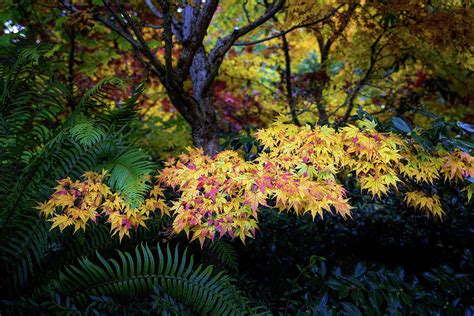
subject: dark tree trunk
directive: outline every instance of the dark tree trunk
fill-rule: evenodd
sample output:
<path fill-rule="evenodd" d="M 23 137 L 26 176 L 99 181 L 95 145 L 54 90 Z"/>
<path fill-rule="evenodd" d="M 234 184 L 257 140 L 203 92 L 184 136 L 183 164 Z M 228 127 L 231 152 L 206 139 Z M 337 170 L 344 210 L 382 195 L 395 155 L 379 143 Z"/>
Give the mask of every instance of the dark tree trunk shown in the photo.
<path fill-rule="evenodd" d="M 211 156 L 215 155 L 219 150 L 219 143 L 218 130 L 216 125 L 209 122 L 205 122 L 204 126 L 200 121 L 198 124 L 192 124 L 192 134 L 194 145 L 197 147 L 202 148 L 205 154 Z"/>
<path fill-rule="evenodd" d="M 319 116 L 317 124 L 321 126 L 323 125 L 327 125 L 329 121 L 328 115 L 325 106 L 320 102 L 322 101 L 318 101 L 317 105 L 318 115 Z"/>
<path fill-rule="evenodd" d="M 200 47 L 195 54 L 190 69 L 190 73 L 193 89 L 193 96 L 196 101 L 198 99 L 197 110 L 191 121 L 187 121 L 191 124 L 193 141 L 195 146 L 203 149 L 204 153 L 211 156 L 215 155 L 219 150 L 219 144 L 217 118 L 215 109 L 213 105 L 214 97 L 212 89 L 212 85 L 207 85 L 210 75 L 210 70 L 211 66 L 208 60 L 207 55 L 203 47 Z"/>
<path fill-rule="evenodd" d="M 219 152 L 219 130 L 216 112 L 213 103 L 214 99 L 212 91 L 207 91 L 200 95 L 199 104 L 199 111 L 193 121 L 189 122 L 191 126 L 194 145 L 197 147 L 202 148 L 206 155 L 213 156 Z"/>
<path fill-rule="evenodd" d="M 210 156 L 215 155 L 219 150 L 219 144 L 218 140 L 219 131 L 216 112 L 213 103 L 213 95 L 210 91 L 206 92 L 204 96 L 200 95 L 200 98 L 196 98 L 196 94 L 194 93 L 195 98 L 190 98 L 181 93 L 169 89 L 168 94 L 172 102 L 179 110 L 183 117 L 191 127 L 192 138 L 195 146 L 203 149 L 204 153 Z"/>

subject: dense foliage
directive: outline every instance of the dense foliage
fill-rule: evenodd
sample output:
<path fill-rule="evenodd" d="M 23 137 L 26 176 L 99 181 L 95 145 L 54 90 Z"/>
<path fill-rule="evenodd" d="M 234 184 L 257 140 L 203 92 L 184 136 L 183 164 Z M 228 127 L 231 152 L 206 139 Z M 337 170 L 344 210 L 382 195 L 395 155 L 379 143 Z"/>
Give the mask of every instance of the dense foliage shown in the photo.
<path fill-rule="evenodd" d="M 471 315 L 474 311 L 473 207 L 474 181 L 473 43 L 474 6 L 464 1 L 250 0 L 158 1 L 6 1 L 0 5 L 0 267 L 0 314 L 127 315 L 158 314 L 185 315 L 272 314 L 283 315 Z"/>

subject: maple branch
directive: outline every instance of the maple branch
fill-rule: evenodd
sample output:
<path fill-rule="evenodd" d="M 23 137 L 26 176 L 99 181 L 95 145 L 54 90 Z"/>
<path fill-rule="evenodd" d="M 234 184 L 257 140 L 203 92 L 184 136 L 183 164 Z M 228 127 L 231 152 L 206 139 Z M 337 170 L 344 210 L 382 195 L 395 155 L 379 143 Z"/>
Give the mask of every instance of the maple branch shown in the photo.
<path fill-rule="evenodd" d="M 163 19 L 163 16 L 157 9 L 153 4 L 151 0 L 145 0 L 145 2 L 148 7 L 155 16 L 160 19 Z"/>
<path fill-rule="evenodd" d="M 165 81 L 168 86 L 173 86 L 176 90 L 178 87 L 174 83 L 172 79 L 170 81 L 172 70 L 172 66 L 170 70 L 168 67 L 172 64 L 168 64 L 168 59 L 165 55 L 166 61 L 166 67 L 157 59 L 155 55 L 151 50 L 147 43 L 144 39 L 140 31 L 130 16 L 121 6 L 118 0 L 114 0 L 115 5 L 125 19 L 128 24 L 123 23 L 118 15 L 113 12 L 112 8 L 109 7 L 110 12 L 113 14 L 122 26 L 123 28 L 128 30 L 128 25 L 132 29 L 133 33 L 138 40 L 140 44 L 141 49 L 141 53 L 148 59 L 155 69 L 159 76 L 162 81 Z M 108 0 L 104 0 L 104 3 L 108 3 Z M 170 58 L 171 58 L 171 51 L 170 54 Z"/>
<path fill-rule="evenodd" d="M 126 11 L 121 7 L 117 0 L 115 0 L 115 5 L 125 19 L 124 22 L 119 15 L 115 13 L 108 0 L 104 0 L 104 3 L 108 11 L 119 23 L 121 28 L 99 15 L 97 15 L 97 20 L 108 26 L 114 31 L 128 40 L 139 54 L 137 56 L 141 54 L 147 58 L 152 67 L 152 68 L 166 88 L 173 103 L 188 121 L 194 118 L 193 110 L 196 106 L 197 102 L 192 98 L 188 97 L 174 79 L 174 75 L 169 68 L 169 60 L 166 67 L 156 57 L 146 42 L 137 26 Z M 134 39 L 129 27 L 130 27 L 137 40 Z M 147 64 L 140 58 L 139 58 L 144 65 Z"/>
<path fill-rule="evenodd" d="M 127 28 L 123 28 L 124 25 L 118 25 L 114 23 L 110 20 L 103 16 L 97 13 L 93 13 L 92 15 L 95 20 L 103 24 L 122 37 L 131 44 L 135 51 L 140 52 L 142 48 L 139 42 L 136 41 L 128 30 Z M 60 0 L 61 3 L 67 11 L 74 13 L 82 12 L 79 10 L 67 0 Z M 107 10 L 112 16 L 114 19 L 120 22 L 121 20 L 117 18 L 115 12 L 108 6 L 108 2 L 104 1 L 105 6 Z"/>
<path fill-rule="evenodd" d="M 173 33 L 178 40 L 182 40 L 182 35 L 180 32 L 181 26 L 179 22 L 173 16 L 172 18 L 172 27 Z M 145 0 L 145 2 L 148 7 L 152 13 L 156 17 L 160 19 L 163 19 L 163 14 L 156 8 L 151 0 Z M 155 28 L 164 28 L 162 27 L 152 27 Z"/>
<path fill-rule="evenodd" d="M 138 26 L 146 27 L 154 29 L 162 29 L 165 27 L 162 25 L 157 25 L 149 24 L 143 23 L 145 24 L 141 24 Z"/>
<path fill-rule="evenodd" d="M 257 80 L 255 79 L 251 79 L 237 76 L 227 73 L 229 72 L 223 71 L 221 74 L 221 75 L 232 79 L 239 80 L 243 82 L 252 83 L 257 82 Z M 266 89 L 269 93 L 274 94 L 278 93 L 278 90 L 273 88 L 272 86 L 268 86 L 264 83 L 262 82 L 258 82 L 259 86 L 260 86 Z M 275 85 L 279 84 L 276 82 L 270 82 L 271 84 Z M 251 84 L 247 84 L 248 87 Z"/>
<path fill-rule="evenodd" d="M 319 71 L 324 73 L 324 75 L 327 75 L 328 60 L 330 51 L 332 45 L 343 32 L 345 28 L 349 25 L 350 20 L 356 9 L 358 5 L 356 4 L 351 4 L 346 12 L 341 12 L 341 24 L 334 32 L 326 41 L 319 30 L 315 30 L 317 40 L 319 47 L 321 57 L 321 67 Z M 324 125 L 328 123 L 329 116 L 327 110 L 325 106 L 322 102 L 322 98 L 324 90 L 329 80 L 325 80 L 320 82 L 320 83 L 316 89 L 316 96 L 315 100 L 319 118 L 318 119 L 318 125 Z"/>
<path fill-rule="evenodd" d="M 163 35 L 165 43 L 165 62 L 166 66 L 167 78 L 170 78 L 173 72 L 172 57 L 173 39 L 172 28 L 171 26 L 172 22 L 169 4 L 163 1 L 163 5 L 162 5 L 164 17 L 163 18 L 164 27 L 164 31 Z"/>
<path fill-rule="evenodd" d="M 251 21 L 249 13 L 246 6 L 247 6 L 248 2 L 248 0 L 245 0 L 242 5 L 242 7 L 246 17 L 248 23 L 251 23 Z"/>
<path fill-rule="evenodd" d="M 342 4 L 340 5 L 334 9 L 327 15 L 315 21 L 307 23 L 294 26 L 286 30 L 262 39 L 252 41 L 244 42 L 237 42 L 232 45 L 234 46 L 248 46 L 257 44 L 272 40 L 273 39 L 283 36 L 297 29 L 310 27 L 320 23 L 330 18 L 336 14 L 340 8 L 344 6 L 346 4 Z"/>
<path fill-rule="evenodd" d="M 347 122 L 354 107 L 354 102 L 355 98 L 364 86 L 368 80 L 374 68 L 376 62 L 377 56 L 380 51 L 378 53 L 376 50 L 377 45 L 385 33 L 386 29 L 385 27 L 384 30 L 376 39 L 372 44 L 370 50 L 371 51 L 369 68 L 367 70 L 363 78 L 361 79 L 352 92 L 345 100 L 344 104 L 349 104 L 347 109 L 342 119 L 342 123 Z"/>

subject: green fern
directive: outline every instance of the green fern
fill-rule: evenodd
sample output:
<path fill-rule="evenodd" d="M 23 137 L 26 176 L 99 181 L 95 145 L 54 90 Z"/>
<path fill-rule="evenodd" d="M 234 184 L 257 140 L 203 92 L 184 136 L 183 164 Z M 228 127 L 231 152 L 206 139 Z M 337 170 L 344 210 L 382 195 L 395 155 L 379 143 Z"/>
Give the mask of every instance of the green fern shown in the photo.
<path fill-rule="evenodd" d="M 110 174 L 109 183 L 113 189 L 117 190 L 122 193 L 126 200 L 133 204 L 139 204 L 143 198 L 145 191 L 149 188 L 148 184 L 144 182 L 144 178 L 152 173 L 154 169 L 154 165 L 150 160 L 149 156 L 139 148 L 128 148 L 104 165 L 105 169 L 109 170 Z"/>
<path fill-rule="evenodd" d="M 111 89 L 124 88 L 125 84 L 122 80 L 111 78 L 102 81 L 84 94 L 75 110 L 61 123 L 58 118 L 68 113 L 66 107 L 70 98 L 68 89 L 56 80 L 48 71 L 47 63 L 42 59 L 45 49 L 36 47 L 12 50 L 7 57 L 8 63 L 0 65 L 0 169 L 0 228 L 3 232 L 0 236 L 0 267 L 4 281 L 0 287 L 11 291 L 25 284 L 41 267 L 49 253 L 49 224 L 37 216 L 37 211 L 33 208 L 37 202 L 47 199 L 55 185 L 56 180 L 67 176 L 78 178 L 84 171 L 111 168 L 113 187 L 129 197 L 131 203 L 138 201 L 147 186 L 141 180 L 155 169 L 147 154 L 127 142 L 128 125 L 136 118 L 134 107 L 143 89 L 143 85 L 139 85 L 132 96 L 121 107 L 111 110 L 107 102 L 110 98 Z"/>
<path fill-rule="evenodd" d="M 110 90 L 114 91 L 120 89 L 126 92 L 126 84 L 123 80 L 113 77 L 103 79 L 97 83 L 94 87 L 88 90 L 81 98 L 78 104 L 78 110 L 81 111 L 85 108 L 90 106 L 94 106 L 98 103 L 103 104 L 105 100 L 111 100 Z"/>
<path fill-rule="evenodd" d="M 78 115 L 75 119 L 75 121 L 70 129 L 70 133 L 74 140 L 78 142 L 80 145 L 88 147 L 102 140 L 106 134 L 104 126 L 97 124 L 83 115 Z"/>
<path fill-rule="evenodd" d="M 222 240 L 217 240 L 213 241 L 207 241 L 205 245 L 206 248 L 213 253 L 217 255 L 218 260 L 224 264 L 224 265 L 232 270 L 236 271 L 238 268 L 237 256 L 237 252 L 229 242 Z"/>
<path fill-rule="evenodd" d="M 121 105 L 107 111 L 101 118 L 109 125 L 122 127 L 127 126 L 137 118 L 137 112 L 136 107 L 138 100 L 143 93 L 146 85 L 142 83 L 136 86 L 131 97 L 124 101 Z"/>
<path fill-rule="evenodd" d="M 2 281 L 4 287 L 9 287 L 13 288 L 19 285 L 24 285 L 37 266 L 44 264 L 45 258 L 49 251 L 48 234 L 49 225 L 45 222 L 36 216 L 16 216 L 15 224 L 7 228 L 8 238 L 8 243 L 4 242 L 0 243 L 0 250 L 2 265 L 2 273 L 9 276 Z"/>
<path fill-rule="evenodd" d="M 94 263 L 87 258 L 82 258 L 77 265 L 68 267 L 65 271 L 61 273 L 57 285 L 57 290 L 61 295 L 70 297 L 72 302 L 78 306 L 86 307 L 92 303 L 91 296 L 99 297 L 104 296 L 108 297 L 112 296 L 125 302 L 135 297 L 149 296 L 154 288 L 155 295 L 165 293 L 173 298 L 190 307 L 193 311 L 202 315 L 230 315 L 241 314 L 246 311 L 246 299 L 230 283 L 230 278 L 220 273 L 214 274 L 211 266 L 204 268 L 200 266 L 194 268 L 193 259 L 188 260 L 186 250 L 181 255 L 177 246 L 172 254 L 168 246 L 165 254 L 159 245 L 153 251 L 146 245 L 141 245 L 135 249 L 134 256 L 126 252 L 118 252 L 120 260 L 111 259 L 107 260 L 97 253 L 100 264 Z"/>

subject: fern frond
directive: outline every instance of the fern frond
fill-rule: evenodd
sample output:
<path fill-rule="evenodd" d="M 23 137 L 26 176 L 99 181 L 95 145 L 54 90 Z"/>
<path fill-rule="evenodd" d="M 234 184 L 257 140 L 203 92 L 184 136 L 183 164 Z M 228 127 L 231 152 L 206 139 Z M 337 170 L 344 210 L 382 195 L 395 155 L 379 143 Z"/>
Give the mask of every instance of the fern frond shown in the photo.
<path fill-rule="evenodd" d="M 124 81 L 120 79 L 115 77 L 110 77 L 112 78 L 107 78 L 103 79 L 93 87 L 86 92 L 81 98 L 78 104 L 77 108 L 80 112 L 89 105 L 92 105 L 96 103 L 101 103 L 105 99 L 110 99 L 109 93 L 110 93 L 108 89 L 112 88 L 114 89 L 121 89 L 125 91 L 126 85 Z"/>
<path fill-rule="evenodd" d="M 103 167 L 108 170 L 111 175 L 109 179 L 109 183 L 112 188 L 120 192 L 126 199 L 130 203 L 135 204 L 139 204 L 143 198 L 145 192 L 150 186 L 143 180 L 153 172 L 155 165 L 150 161 L 150 157 L 141 149 L 132 147 L 126 149 L 108 162 Z"/>
<path fill-rule="evenodd" d="M 135 87 L 132 96 L 126 100 L 120 105 L 109 111 L 104 114 L 106 114 L 103 118 L 105 122 L 109 125 L 116 127 L 122 127 L 128 125 L 132 120 L 136 119 L 137 115 L 137 111 L 135 108 L 137 104 L 139 98 L 142 94 L 145 88 L 145 84 L 141 83 Z"/>
<path fill-rule="evenodd" d="M 216 240 L 214 241 L 207 241 L 205 245 L 211 252 L 217 255 L 218 260 L 224 264 L 227 267 L 235 271 L 238 269 L 237 252 L 229 242 L 222 240 Z"/>
<path fill-rule="evenodd" d="M 100 314 L 101 311 L 106 312 L 110 314 L 113 313 L 118 313 L 122 312 L 123 313 L 126 307 L 122 305 L 115 302 L 112 297 L 104 296 L 91 296 L 90 298 L 92 302 L 90 304 L 86 309 L 84 314 L 88 315 L 93 314 Z"/>
<path fill-rule="evenodd" d="M 111 259 L 107 260 L 97 253 L 100 264 L 94 263 L 87 258 L 82 258 L 77 266 L 71 266 L 61 273 L 57 287 L 58 292 L 71 298 L 71 301 L 79 306 L 87 306 L 92 303 L 90 297 L 111 296 L 126 301 L 134 297 L 149 296 L 155 287 L 155 294 L 165 293 L 174 299 L 187 305 L 195 312 L 204 315 L 231 315 L 242 314 L 246 309 L 246 300 L 230 283 L 230 278 L 220 273 L 214 274 L 212 267 L 194 267 L 192 256 L 188 261 L 186 250 L 181 254 L 176 246 L 173 254 L 168 246 L 164 254 L 159 244 L 153 251 L 146 245 L 141 245 L 135 249 L 134 255 L 126 252 L 118 252 L 120 260 Z"/>
<path fill-rule="evenodd" d="M 160 286 L 153 287 L 153 293 L 151 297 L 152 299 L 152 305 L 153 311 L 161 312 L 163 314 L 169 313 L 173 315 L 192 315 L 192 309 L 184 304 L 180 302 L 173 297 L 167 294 Z"/>
<path fill-rule="evenodd" d="M 33 208 L 38 201 L 45 200 L 51 193 L 57 179 L 66 177 L 77 178 L 86 171 L 110 168 L 112 186 L 121 192 L 132 203 L 138 201 L 147 187 L 143 180 L 155 169 L 147 154 L 136 147 L 129 145 L 128 137 L 130 130 L 128 124 L 136 117 L 134 107 L 144 87 L 139 85 L 132 96 L 121 105 L 112 110 L 107 107 L 96 107 L 110 100 L 111 89 L 124 89 L 125 83 L 121 80 L 113 78 L 103 80 L 84 95 L 73 113 L 63 119 L 70 96 L 66 86 L 56 82 L 48 72 L 47 63 L 43 63 L 42 48 L 35 47 L 30 49 L 16 51 L 7 56 L 9 62 L 0 64 L 0 227 L 0 264 L 2 283 L 0 287 L 11 294 L 30 282 L 41 282 L 42 275 L 37 273 L 47 271 L 45 262 L 49 254 L 71 255 L 71 259 L 62 259 L 55 263 L 55 267 L 76 257 L 97 249 L 108 251 L 117 245 L 106 230 L 96 229 L 84 237 L 84 244 L 78 240 L 72 243 L 66 238 L 48 232 L 49 224 L 44 219 L 40 219 Z"/>
<path fill-rule="evenodd" d="M 16 216 L 13 226 L 8 228 L 8 234 L 2 234 L 0 241 L 0 253 L 2 274 L 8 277 L 2 280 L 2 287 L 17 287 L 23 285 L 28 279 L 31 274 L 43 263 L 45 258 L 49 251 L 48 234 L 49 224 L 35 216 L 24 216 Z"/>
<path fill-rule="evenodd" d="M 106 133 L 105 131 L 105 127 L 100 125 L 89 119 L 83 115 L 78 115 L 75 119 L 74 123 L 70 130 L 71 135 L 80 145 L 88 147 L 98 142 L 103 139 Z"/>

